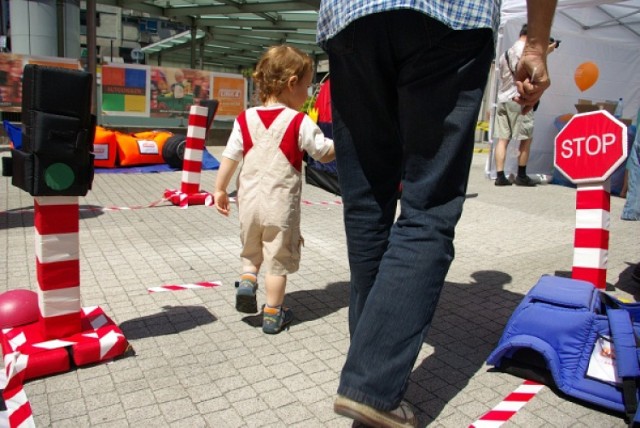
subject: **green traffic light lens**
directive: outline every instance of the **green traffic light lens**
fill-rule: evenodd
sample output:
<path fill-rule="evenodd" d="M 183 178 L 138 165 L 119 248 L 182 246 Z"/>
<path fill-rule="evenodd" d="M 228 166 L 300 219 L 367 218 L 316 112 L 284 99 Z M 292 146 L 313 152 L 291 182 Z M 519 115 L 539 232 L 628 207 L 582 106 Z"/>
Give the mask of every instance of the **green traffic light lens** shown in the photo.
<path fill-rule="evenodd" d="M 51 189 L 57 191 L 62 191 L 68 189 L 73 183 L 75 179 L 75 175 L 72 169 L 67 165 L 63 163 L 54 163 L 45 169 L 44 176 L 46 185 Z"/>

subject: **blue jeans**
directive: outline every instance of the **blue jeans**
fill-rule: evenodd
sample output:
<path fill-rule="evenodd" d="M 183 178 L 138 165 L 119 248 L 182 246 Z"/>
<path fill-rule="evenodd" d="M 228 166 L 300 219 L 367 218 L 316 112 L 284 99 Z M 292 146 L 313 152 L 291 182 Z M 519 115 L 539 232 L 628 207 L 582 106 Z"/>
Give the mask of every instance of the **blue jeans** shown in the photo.
<path fill-rule="evenodd" d="M 349 317 L 351 344 L 341 376 L 338 393 L 381 410 L 390 410 L 398 406 L 404 394 L 409 376 L 431 321 L 449 268 L 454 256 L 454 229 L 461 215 L 473 151 L 475 127 L 493 53 L 493 37 L 490 29 L 455 31 L 419 12 L 401 10 L 370 15 L 354 22 L 327 43 L 332 84 L 333 128 L 351 274 Z M 394 221 L 400 183 L 402 187 L 400 216 Z"/>
<path fill-rule="evenodd" d="M 640 130 L 637 130 L 634 141 L 628 154 L 628 159 L 626 165 L 628 173 L 628 184 L 625 204 L 620 219 L 636 221 L 640 220 Z"/>

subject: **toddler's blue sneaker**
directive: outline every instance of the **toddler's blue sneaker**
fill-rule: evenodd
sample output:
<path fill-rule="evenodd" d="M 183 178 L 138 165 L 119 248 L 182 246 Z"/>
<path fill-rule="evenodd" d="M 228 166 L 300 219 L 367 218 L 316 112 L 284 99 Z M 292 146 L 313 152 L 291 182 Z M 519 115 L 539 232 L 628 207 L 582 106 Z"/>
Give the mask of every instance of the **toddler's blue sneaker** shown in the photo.
<path fill-rule="evenodd" d="M 276 334 L 287 328 L 293 319 L 293 312 L 288 308 L 271 308 L 265 306 L 263 312 L 263 332 L 267 334 Z"/>
<path fill-rule="evenodd" d="M 239 312 L 248 313 L 257 313 L 257 305 L 256 292 L 258 285 L 257 283 L 247 279 L 243 279 L 236 283 L 237 290 L 236 295 L 236 308 Z"/>

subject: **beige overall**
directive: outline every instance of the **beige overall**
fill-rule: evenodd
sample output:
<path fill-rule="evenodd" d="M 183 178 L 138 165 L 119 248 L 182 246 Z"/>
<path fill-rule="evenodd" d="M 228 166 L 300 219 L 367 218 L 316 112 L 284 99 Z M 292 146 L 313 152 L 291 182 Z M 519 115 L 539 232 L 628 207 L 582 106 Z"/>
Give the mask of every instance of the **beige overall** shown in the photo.
<path fill-rule="evenodd" d="M 299 267 L 301 241 L 300 226 L 301 172 L 294 167 L 283 151 L 291 153 L 296 150 L 299 154 L 297 133 L 285 133 L 299 112 L 285 107 L 267 130 L 255 109 L 246 110 L 246 122 L 240 122 L 244 138 L 250 137 L 250 141 L 244 141 L 244 156 L 243 163 L 238 179 L 238 205 L 242 246 L 241 256 L 243 267 L 252 266 L 263 269 L 265 273 L 276 275 L 286 275 L 297 271 Z"/>

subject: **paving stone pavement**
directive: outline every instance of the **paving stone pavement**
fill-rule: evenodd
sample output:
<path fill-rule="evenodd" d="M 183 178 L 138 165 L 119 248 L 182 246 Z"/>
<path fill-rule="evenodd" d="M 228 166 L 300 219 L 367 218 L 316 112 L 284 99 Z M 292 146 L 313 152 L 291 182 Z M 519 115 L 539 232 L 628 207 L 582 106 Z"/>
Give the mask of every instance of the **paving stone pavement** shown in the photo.
<path fill-rule="evenodd" d="M 181 172 L 148 174 L 96 174 L 92 191 L 80 199 L 81 305 L 99 306 L 118 324 L 135 351 L 135 355 L 27 382 L 24 387 L 38 427 L 272 427 L 350 427 L 351 421 L 333 414 L 332 405 L 349 342 L 347 323 L 349 277 L 341 205 L 331 203 L 340 198 L 305 183 L 302 196 L 313 204 L 302 206 L 304 246 L 300 271 L 289 278 L 286 301 L 297 317 L 289 330 L 273 337 L 262 334 L 258 317 L 235 312 L 234 301 L 240 249 L 237 209 L 227 219 L 208 206 L 192 206 L 184 210 L 166 202 L 152 208 L 109 210 L 105 208 L 146 205 L 161 199 L 165 189 L 180 187 Z M 456 257 L 448 275 L 433 324 L 415 365 L 406 397 L 418 409 L 421 424 L 436 427 L 467 427 L 521 384 L 523 379 L 490 370 L 484 361 L 498 341 L 509 315 L 542 274 L 567 274 L 572 266 L 575 217 L 575 190 L 555 185 L 497 188 L 484 174 L 487 151 L 475 152 L 466 203 L 456 234 Z M 36 290 L 32 196 L 11 185 L 9 177 L 0 178 L 0 292 L 17 288 Z M 623 418 L 570 402 L 545 388 L 503 426 L 508 427 L 625 427 Z M 611 197 L 611 235 L 607 280 L 616 296 L 635 300 L 640 291 L 629 275 L 638 258 L 638 223 L 618 219 L 625 200 Z M 222 287 L 148 294 L 149 287 L 221 280 Z M 212 191 L 216 171 L 202 173 L 201 190 Z M 222 147 L 208 147 L 218 158 Z M 259 305 L 265 301 L 262 287 L 258 293 Z"/>

